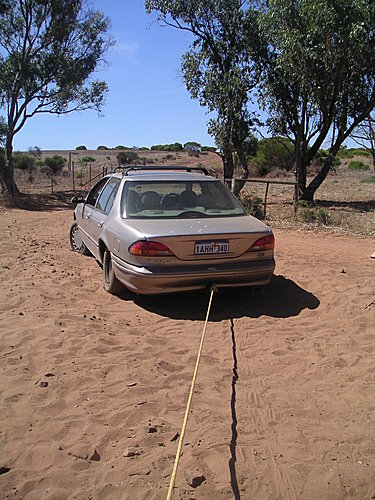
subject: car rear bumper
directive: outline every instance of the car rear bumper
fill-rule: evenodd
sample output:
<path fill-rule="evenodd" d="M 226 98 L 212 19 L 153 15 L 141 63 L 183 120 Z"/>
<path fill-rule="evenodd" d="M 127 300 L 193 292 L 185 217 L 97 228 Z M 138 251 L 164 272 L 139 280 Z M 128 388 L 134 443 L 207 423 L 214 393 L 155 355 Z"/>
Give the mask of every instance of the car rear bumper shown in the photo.
<path fill-rule="evenodd" d="M 253 262 L 224 264 L 212 266 L 195 266 L 173 267 L 167 270 L 159 266 L 149 267 L 138 267 L 125 262 L 114 255 L 112 256 L 115 274 L 118 280 L 131 290 L 137 293 L 147 295 L 169 293 L 184 291 L 203 289 L 212 285 L 219 287 L 246 286 L 261 286 L 269 283 L 275 267 L 274 259 Z"/>

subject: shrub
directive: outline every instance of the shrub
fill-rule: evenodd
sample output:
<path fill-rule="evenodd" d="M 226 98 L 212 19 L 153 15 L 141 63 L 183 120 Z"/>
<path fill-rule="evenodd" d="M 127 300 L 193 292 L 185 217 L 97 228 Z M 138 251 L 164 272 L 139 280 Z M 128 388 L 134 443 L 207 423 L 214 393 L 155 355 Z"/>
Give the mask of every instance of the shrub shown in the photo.
<path fill-rule="evenodd" d="M 14 167 L 24 171 L 28 171 L 31 172 L 34 168 L 35 166 L 36 158 L 32 156 L 23 154 L 21 153 L 14 153 L 13 157 L 13 161 Z"/>
<path fill-rule="evenodd" d="M 213 146 L 202 146 L 201 151 L 204 152 L 216 152 L 217 148 Z"/>
<path fill-rule="evenodd" d="M 350 162 L 348 166 L 350 170 L 361 170 L 365 171 L 370 169 L 369 165 L 362 162 L 363 161 L 356 160 L 354 160 Z"/>
<path fill-rule="evenodd" d="M 353 158 L 354 155 L 345 148 L 347 147 L 341 147 L 338 152 L 336 156 L 339 158 Z"/>
<path fill-rule="evenodd" d="M 90 156 L 84 156 L 80 158 L 79 161 L 82 164 L 88 163 L 92 163 L 96 161 L 96 159 L 94 157 Z"/>
<path fill-rule="evenodd" d="M 240 201 L 249 215 L 251 215 L 259 219 L 263 219 L 264 217 L 263 204 L 262 200 L 258 197 L 254 197 L 250 195 L 246 194 L 244 194 L 240 196 Z"/>
<path fill-rule="evenodd" d="M 112 149 L 118 150 L 122 150 L 127 149 L 124 145 L 119 145 L 115 147 Z"/>
<path fill-rule="evenodd" d="M 63 168 L 65 163 L 66 163 L 66 159 L 64 157 L 57 155 L 55 155 L 51 157 L 46 157 L 42 163 L 46 166 L 49 167 L 53 174 L 56 174 L 62 171 Z"/>
<path fill-rule="evenodd" d="M 367 157 L 371 157 L 371 154 L 367 149 L 363 148 L 350 148 L 348 151 L 353 155 Z"/>
<path fill-rule="evenodd" d="M 107 146 L 101 145 L 97 147 L 97 150 L 108 150 L 109 148 Z"/>
<path fill-rule="evenodd" d="M 77 146 L 76 149 L 77 150 L 87 150 L 87 147 L 84 145 L 79 145 L 81 146 Z"/>
<path fill-rule="evenodd" d="M 83 175 L 82 171 L 80 171 L 76 173 L 75 176 L 76 178 L 80 179 L 84 176 Z"/>
<path fill-rule="evenodd" d="M 138 154 L 136 152 L 132 151 L 125 151 L 118 154 L 117 153 L 117 158 L 119 165 L 129 165 L 135 163 L 139 158 Z"/>
<path fill-rule="evenodd" d="M 364 183 L 375 183 L 375 175 L 371 175 L 373 176 L 368 177 L 361 181 Z"/>
<path fill-rule="evenodd" d="M 327 209 L 320 207 L 316 207 L 310 206 L 306 203 L 300 202 L 299 205 L 303 209 L 299 212 L 299 216 L 303 222 L 308 222 L 313 223 L 311 222 L 319 223 L 327 225 L 330 219 L 330 215 Z"/>

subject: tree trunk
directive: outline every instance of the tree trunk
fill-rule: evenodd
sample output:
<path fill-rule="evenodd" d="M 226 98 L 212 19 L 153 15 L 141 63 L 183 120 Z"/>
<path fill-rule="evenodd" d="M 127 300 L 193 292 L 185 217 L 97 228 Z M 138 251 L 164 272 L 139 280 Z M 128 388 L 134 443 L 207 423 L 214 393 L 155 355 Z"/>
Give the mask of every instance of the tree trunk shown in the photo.
<path fill-rule="evenodd" d="M 8 135 L 6 141 L 6 161 L 4 166 L 1 166 L 0 171 L 1 184 L 6 191 L 14 198 L 19 192 L 16 184 L 14 179 L 13 158 L 13 150 L 12 141 L 13 137 L 10 135 Z"/>
<path fill-rule="evenodd" d="M 224 180 L 225 182 L 228 186 L 230 189 L 231 181 L 232 177 L 233 179 L 234 165 L 233 160 L 232 149 L 230 145 L 229 144 L 225 146 L 222 155 L 223 166 L 224 172 Z"/>
<path fill-rule="evenodd" d="M 241 167 L 240 179 L 235 182 L 233 188 L 233 194 L 239 198 L 240 192 L 246 183 L 245 182 L 249 175 L 249 172 L 245 153 L 244 153 L 242 145 L 239 141 L 236 141 L 234 145 L 235 147 L 240 161 Z"/>
<path fill-rule="evenodd" d="M 332 167 L 334 158 L 332 155 L 328 155 L 328 156 L 325 160 L 323 165 L 320 171 L 310 183 L 306 188 L 303 194 L 300 199 L 311 202 L 313 202 L 315 193 L 322 183 L 323 183 Z"/>
<path fill-rule="evenodd" d="M 306 166 L 303 161 L 302 148 L 302 139 L 301 134 L 298 134 L 296 138 L 295 151 L 295 156 L 296 166 L 295 164 L 297 178 L 298 188 L 298 199 L 303 199 L 304 194 L 306 189 Z"/>

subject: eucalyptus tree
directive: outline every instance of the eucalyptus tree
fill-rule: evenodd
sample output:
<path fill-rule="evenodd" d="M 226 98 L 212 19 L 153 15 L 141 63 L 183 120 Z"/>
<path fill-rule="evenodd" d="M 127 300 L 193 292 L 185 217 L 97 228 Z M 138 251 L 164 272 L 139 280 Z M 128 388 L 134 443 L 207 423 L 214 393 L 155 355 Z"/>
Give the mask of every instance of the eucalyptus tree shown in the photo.
<path fill-rule="evenodd" d="M 103 81 L 89 79 L 103 59 L 104 54 L 113 43 L 108 33 L 109 21 L 101 12 L 88 9 L 83 0 L 1 0 L 0 35 L 0 108 L 4 110 L 7 128 L 5 141 L 6 165 L 0 171 L 0 181 L 2 188 L 13 195 L 18 192 L 13 173 L 13 138 L 22 128 L 28 119 L 40 113 L 65 114 L 80 110 L 92 109 L 101 110 L 108 85 Z"/>
<path fill-rule="evenodd" d="M 268 0 L 262 19 L 262 28 L 268 40 L 269 46 L 268 57 L 264 59 L 260 95 L 261 101 L 269 113 L 268 127 L 273 134 L 286 136 L 293 142 L 300 197 L 311 202 L 315 193 L 333 166 L 334 159 L 340 147 L 358 125 L 369 116 L 375 104 L 375 4 L 369 0 L 273 0 Z M 325 147 L 328 153 L 317 175 L 308 183 L 306 170 L 321 147 Z"/>
<path fill-rule="evenodd" d="M 253 9 L 243 0 L 146 0 L 145 5 L 148 13 L 156 11 L 161 24 L 189 32 L 194 36 L 189 51 L 183 55 L 181 67 L 184 83 L 193 98 L 215 115 L 208 123 L 209 133 L 214 137 L 216 144 L 221 151 L 224 168 L 224 177 L 229 179 L 233 177 L 233 153 L 237 152 L 242 168 L 241 177 L 248 177 L 247 163 L 243 146 L 244 142 L 249 136 L 250 129 L 256 118 L 249 110 L 248 104 L 251 92 L 257 81 L 257 63 L 262 46 L 258 23 L 257 11 Z"/>

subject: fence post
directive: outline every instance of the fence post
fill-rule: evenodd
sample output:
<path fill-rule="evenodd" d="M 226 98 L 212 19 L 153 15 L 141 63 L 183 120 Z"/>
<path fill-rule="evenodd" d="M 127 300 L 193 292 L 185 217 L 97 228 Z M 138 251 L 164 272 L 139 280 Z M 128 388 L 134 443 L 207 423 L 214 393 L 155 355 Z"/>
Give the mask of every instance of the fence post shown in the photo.
<path fill-rule="evenodd" d="M 266 211 L 267 199 L 269 187 L 269 182 L 267 182 L 266 185 L 265 197 L 264 204 L 264 211 L 263 215 L 265 218 L 266 214 Z"/>
<path fill-rule="evenodd" d="M 55 194 L 53 192 L 53 175 L 51 172 L 50 177 L 51 193 L 51 195 Z"/>
<path fill-rule="evenodd" d="M 75 165 L 73 160 L 72 165 L 72 189 L 74 193 L 75 190 Z"/>

